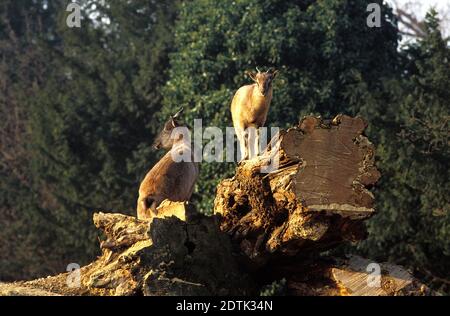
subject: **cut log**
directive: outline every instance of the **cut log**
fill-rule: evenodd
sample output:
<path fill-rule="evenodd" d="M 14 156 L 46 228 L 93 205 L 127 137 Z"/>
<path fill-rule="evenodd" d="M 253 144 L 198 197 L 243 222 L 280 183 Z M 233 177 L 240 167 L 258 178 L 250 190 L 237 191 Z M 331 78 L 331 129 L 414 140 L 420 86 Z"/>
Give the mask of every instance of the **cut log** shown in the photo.
<path fill-rule="evenodd" d="M 345 240 L 355 241 L 365 238 L 366 234 L 363 221 L 373 215 L 375 211 L 373 206 L 374 198 L 369 189 L 379 180 L 380 174 L 374 165 L 374 147 L 363 134 L 367 123 L 361 118 L 352 118 L 341 114 L 331 121 L 325 121 L 316 117 L 305 117 L 298 126 L 279 133 L 279 137 L 273 139 L 266 150 L 259 157 L 240 163 L 233 178 L 224 180 L 219 184 L 213 210 L 221 217 L 221 229 L 233 236 L 253 265 L 262 266 L 273 256 L 294 256 L 327 249 Z M 279 168 L 268 173 L 261 171 L 275 159 L 277 154 L 279 158 Z"/>
<path fill-rule="evenodd" d="M 134 245 L 128 245 L 124 248 L 104 249 L 102 257 L 91 274 L 86 274 L 85 283 L 89 289 L 105 289 L 112 295 L 134 295 L 140 293 L 146 295 L 239 295 L 250 294 L 253 288 L 249 278 L 239 269 L 233 253 L 230 241 L 227 236 L 219 231 L 215 217 L 209 217 L 196 213 L 192 205 L 186 203 L 168 202 L 162 202 L 159 211 L 160 217 L 152 219 L 151 223 L 130 217 L 117 214 L 97 214 L 94 221 L 99 228 L 103 229 L 108 240 L 116 240 L 110 244 L 118 244 L 118 240 L 132 240 Z M 121 236 L 125 232 L 127 237 Z M 123 227 L 129 227 L 125 231 Z"/>
<path fill-rule="evenodd" d="M 40 289 L 21 285 L 12 283 L 8 284 L 0 283 L 0 296 L 59 296 L 58 294 Z"/>
<path fill-rule="evenodd" d="M 286 258 L 266 266 L 260 276 L 277 280 L 285 279 L 286 289 L 286 294 L 300 296 L 418 296 L 439 295 L 427 287 L 401 266 L 387 263 L 381 263 L 355 256 L 347 258 L 336 258 L 325 256 L 315 256 L 307 258 Z"/>
<path fill-rule="evenodd" d="M 340 290 L 340 295 L 353 296 L 416 296 L 431 295 L 435 294 L 426 286 L 418 281 L 406 270 L 400 266 L 387 263 L 376 263 L 370 260 L 355 256 L 351 256 L 348 260 L 344 261 L 340 266 L 331 269 L 331 277 L 336 283 Z"/>

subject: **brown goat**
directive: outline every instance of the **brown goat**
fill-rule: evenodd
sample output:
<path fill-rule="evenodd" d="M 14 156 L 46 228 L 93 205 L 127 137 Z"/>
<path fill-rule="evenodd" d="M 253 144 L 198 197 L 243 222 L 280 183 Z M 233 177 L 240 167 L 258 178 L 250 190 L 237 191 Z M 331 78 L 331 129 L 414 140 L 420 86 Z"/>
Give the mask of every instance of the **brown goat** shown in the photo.
<path fill-rule="evenodd" d="M 272 83 L 278 72 L 277 70 L 272 71 L 260 72 L 257 67 L 257 73 L 247 72 L 247 75 L 256 83 L 243 86 L 237 90 L 232 100 L 231 107 L 232 120 L 240 146 L 242 160 L 247 159 L 259 154 L 259 127 L 264 126 L 269 108 L 272 99 L 273 91 Z M 255 135 L 251 134 L 253 130 Z"/>
<path fill-rule="evenodd" d="M 156 139 L 153 145 L 155 149 L 163 148 L 170 149 L 152 169 L 147 174 L 141 184 L 139 190 L 139 195 L 137 203 L 137 217 L 140 219 L 150 219 L 157 214 L 157 207 L 166 199 L 173 201 L 188 201 L 192 194 L 199 172 L 198 164 L 194 162 L 191 147 L 190 138 L 187 134 L 187 128 L 180 124 L 177 119 L 183 109 L 181 109 L 166 122 L 164 128 Z M 181 134 L 173 133 L 176 128 L 181 128 L 184 132 Z M 178 157 L 189 157 L 183 161 L 179 161 Z"/>

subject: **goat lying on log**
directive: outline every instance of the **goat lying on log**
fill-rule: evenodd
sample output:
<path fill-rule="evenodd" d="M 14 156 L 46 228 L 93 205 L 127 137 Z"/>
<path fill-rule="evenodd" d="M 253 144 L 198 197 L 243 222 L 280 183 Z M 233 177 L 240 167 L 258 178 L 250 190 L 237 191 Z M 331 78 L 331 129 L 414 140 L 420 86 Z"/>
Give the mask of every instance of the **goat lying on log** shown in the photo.
<path fill-rule="evenodd" d="M 272 99 L 273 91 L 272 83 L 278 73 L 277 69 L 271 72 L 270 69 L 265 72 L 260 72 L 257 67 L 257 73 L 247 72 L 247 75 L 256 83 L 243 86 L 236 91 L 231 104 L 231 111 L 233 124 L 239 141 L 241 154 L 241 160 L 245 160 L 252 157 L 259 155 L 259 127 L 264 126 L 269 108 Z M 253 136 L 253 131 L 255 132 Z"/>
<path fill-rule="evenodd" d="M 157 215 L 157 207 L 166 199 L 173 201 L 188 201 L 192 194 L 199 172 L 198 164 L 194 162 L 191 147 L 190 138 L 184 133 L 176 133 L 176 128 L 182 128 L 183 131 L 188 131 L 186 127 L 179 123 L 177 120 L 183 110 L 182 108 L 166 122 L 163 129 L 156 139 L 153 145 L 154 149 L 170 149 L 152 169 L 147 174 L 141 184 L 139 190 L 139 195 L 137 203 L 137 217 L 140 219 L 150 219 Z M 173 157 L 185 157 L 180 161 Z"/>

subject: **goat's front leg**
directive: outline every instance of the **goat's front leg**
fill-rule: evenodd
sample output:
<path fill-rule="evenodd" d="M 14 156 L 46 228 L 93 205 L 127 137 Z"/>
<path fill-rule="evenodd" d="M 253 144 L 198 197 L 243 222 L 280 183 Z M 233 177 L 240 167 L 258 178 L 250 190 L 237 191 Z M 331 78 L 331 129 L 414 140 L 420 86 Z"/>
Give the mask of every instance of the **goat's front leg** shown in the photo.
<path fill-rule="evenodd" d="M 259 152 L 259 132 L 258 128 L 254 127 L 247 128 L 248 142 L 249 159 L 251 159 L 257 156 Z"/>
<path fill-rule="evenodd" d="M 235 131 L 236 131 L 236 135 L 237 137 L 240 150 L 238 157 L 238 160 L 241 161 L 247 159 L 248 155 L 246 141 L 247 143 L 246 135 L 246 131 L 242 128 L 236 128 Z"/>
<path fill-rule="evenodd" d="M 243 140 L 241 144 L 241 155 L 242 159 L 240 160 L 247 160 L 249 157 L 249 135 L 247 131 L 248 130 L 244 130 L 242 136 L 243 136 Z"/>

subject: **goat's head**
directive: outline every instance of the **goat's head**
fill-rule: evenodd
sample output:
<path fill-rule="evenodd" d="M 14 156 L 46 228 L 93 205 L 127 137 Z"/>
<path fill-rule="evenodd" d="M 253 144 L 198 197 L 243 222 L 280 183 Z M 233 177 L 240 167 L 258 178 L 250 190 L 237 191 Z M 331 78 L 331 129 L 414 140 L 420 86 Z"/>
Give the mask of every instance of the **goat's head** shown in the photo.
<path fill-rule="evenodd" d="M 272 83 L 276 76 L 277 76 L 278 72 L 277 70 L 273 70 L 273 71 L 270 69 L 265 72 L 261 72 L 258 68 L 256 68 L 257 72 L 247 72 L 247 74 L 257 85 L 259 92 L 264 96 L 269 92 L 271 87 L 272 87 Z"/>
<path fill-rule="evenodd" d="M 183 108 L 181 108 L 178 112 L 173 115 L 171 115 L 169 119 L 164 125 L 164 126 L 163 130 L 159 133 L 154 142 L 152 147 L 155 149 L 161 149 L 159 148 L 170 149 L 176 140 L 177 139 L 173 139 L 172 134 L 173 130 L 178 127 L 183 126 L 179 120 L 179 118 L 182 112 L 183 112 Z"/>

